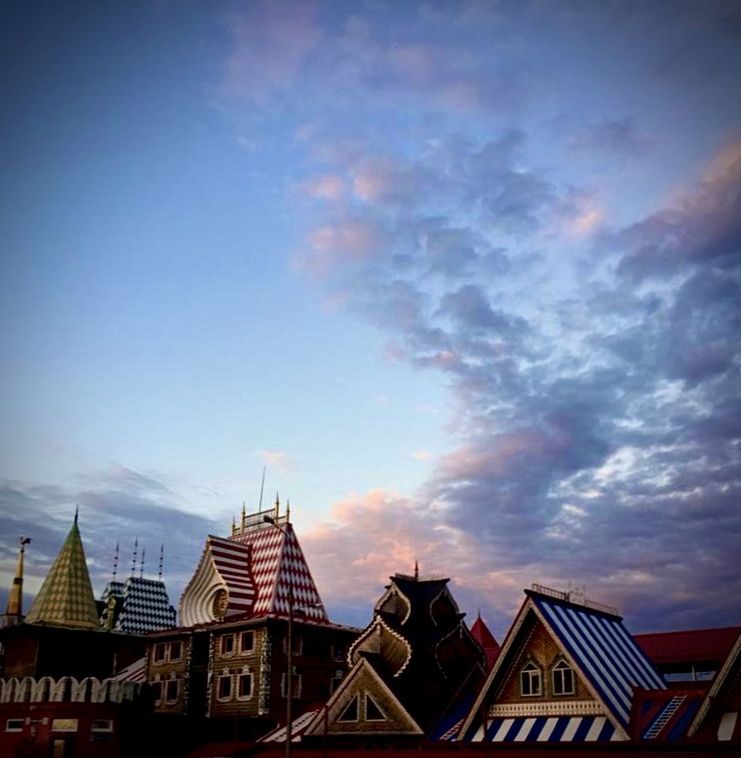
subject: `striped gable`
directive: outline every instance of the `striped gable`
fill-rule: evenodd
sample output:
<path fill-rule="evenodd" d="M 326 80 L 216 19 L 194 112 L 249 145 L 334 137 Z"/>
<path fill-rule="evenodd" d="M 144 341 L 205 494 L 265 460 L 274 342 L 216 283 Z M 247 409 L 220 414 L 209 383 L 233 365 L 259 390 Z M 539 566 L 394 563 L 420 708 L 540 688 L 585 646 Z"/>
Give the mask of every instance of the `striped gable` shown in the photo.
<path fill-rule="evenodd" d="M 666 685 L 624 627 L 621 617 L 585 606 L 577 605 L 533 592 L 529 593 L 535 606 L 547 626 L 568 653 L 585 679 L 589 682 L 609 711 L 627 729 L 630 718 L 634 687 L 655 690 L 666 690 Z"/>
<path fill-rule="evenodd" d="M 538 587 L 538 591 L 526 590 L 526 598 L 503 644 L 498 657 L 459 733 L 459 740 L 495 742 L 602 742 L 628 739 L 635 691 L 653 690 L 660 696 L 667 690 L 663 681 L 624 627 L 620 616 L 612 609 L 594 603 L 572 601 L 570 594 Z M 567 688 L 556 672 L 570 669 Z M 562 690 L 556 690 L 557 680 Z"/>
<path fill-rule="evenodd" d="M 256 592 L 251 570 L 251 551 L 249 546 L 236 543 L 227 539 L 209 535 L 198 566 L 193 576 L 183 592 L 180 605 L 180 617 L 182 625 L 189 626 L 251 615 L 253 609 Z"/>

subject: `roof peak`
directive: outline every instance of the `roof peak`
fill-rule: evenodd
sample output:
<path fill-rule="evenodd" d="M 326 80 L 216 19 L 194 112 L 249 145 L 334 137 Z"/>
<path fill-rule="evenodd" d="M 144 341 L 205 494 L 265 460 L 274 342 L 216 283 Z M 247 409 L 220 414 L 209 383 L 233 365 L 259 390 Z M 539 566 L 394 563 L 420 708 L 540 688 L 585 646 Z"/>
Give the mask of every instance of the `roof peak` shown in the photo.
<path fill-rule="evenodd" d="M 29 623 L 41 623 L 94 629 L 98 629 L 98 615 L 78 523 L 79 510 L 77 507 L 71 528 L 57 556 L 48 572 L 25 620 Z"/>

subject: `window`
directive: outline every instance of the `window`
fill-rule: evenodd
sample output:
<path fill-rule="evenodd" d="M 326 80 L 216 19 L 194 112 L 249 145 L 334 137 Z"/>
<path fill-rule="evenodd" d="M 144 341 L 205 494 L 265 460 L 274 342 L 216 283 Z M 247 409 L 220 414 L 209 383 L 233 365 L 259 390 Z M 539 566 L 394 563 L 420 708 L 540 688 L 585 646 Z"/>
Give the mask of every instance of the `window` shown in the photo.
<path fill-rule="evenodd" d="M 292 640 L 293 654 L 294 656 L 302 654 L 303 648 L 303 643 L 302 636 L 294 631 Z M 286 653 L 288 649 L 287 644 L 287 633 L 283 638 L 283 652 Z"/>
<path fill-rule="evenodd" d="M 340 661 L 344 662 L 346 658 L 347 654 L 347 646 L 343 643 L 336 642 L 332 644 L 332 656 L 334 661 Z"/>
<path fill-rule="evenodd" d="M 172 704 L 178 701 L 180 685 L 180 680 L 176 679 L 171 679 L 166 682 L 165 689 L 165 698 L 166 702 Z"/>
<path fill-rule="evenodd" d="M 162 699 L 163 691 L 163 686 L 161 681 L 154 681 L 151 685 L 153 698 L 156 703 L 161 703 Z"/>
<path fill-rule="evenodd" d="M 333 693 L 337 688 L 344 678 L 344 671 L 337 669 L 333 674 L 330 683 L 330 692 Z"/>
<path fill-rule="evenodd" d="M 218 700 L 232 700 L 232 676 L 227 673 L 221 675 L 218 679 L 217 696 Z"/>
<path fill-rule="evenodd" d="M 521 695 L 527 697 L 540 696 L 542 691 L 541 676 L 540 669 L 534 663 L 530 662 L 523 667 L 520 674 Z"/>
<path fill-rule="evenodd" d="M 292 699 L 297 699 L 301 698 L 302 684 L 302 678 L 300 674 L 298 674 L 294 667 L 294 671 L 292 683 Z M 286 674 L 284 673 L 281 680 L 281 694 L 283 698 L 287 697 Z"/>
<path fill-rule="evenodd" d="M 5 731 L 8 732 L 19 732 L 23 730 L 24 720 L 16 718 L 17 719 L 7 719 Z"/>
<path fill-rule="evenodd" d="M 381 708 L 368 692 L 365 693 L 366 701 L 366 721 L 383 721 L 388 720 Z"/>
<path fill-rule="evenodd" d="M 221 638 L 221 654 L 224 656 L 228 656 L 233 655 L 234 651 L 234 634 L 226 635 Z"/>
<path fill-rule="evenodd" d="M 240 652 L 244 654 L 247 653 L 251 653 L 254 651 L 255 641 L 255 635 L 254 631 L 250 630 L 241 633 L 240 638 Z"/>
<path fill-rule="evenodd" d="M 574 679 L 574 673 L 571 667 L 564 660 L 560 660 L 553 668 L 552 672 L 553 686 L 553 694 L 558 696 L 567 695 L 575 694 Z"/>
<path fill-rule="evenodd" d="M 113 721 L 110 719 L 98 719 L 96 720 L 92 720 L 91 725 L 91 732 L 113 732 Z"/>
<path fill-rule="evenodd" d="M 247 672 L 239 674 L 238 679 L 237 697 L 241 700 L 246 700 L 252 697 L 253 689 L 253 678 L 251 673 Z"/>
<path fill-rule="evenodd" d="M 181 659 L 182 655 L 182 641 L 172 641 L 169 646 L 169 661 L 177 661 Z"/>
<path fill-rule="evenodd" d="M 165 643 L 158 643 L 154 646 L 153 657 L 153 661 L 156 663 L 164 662 L 166 657 L 166 647 Z"/>
<path fill-rule="evenodd" d="M 356 694 L 340 714 L 337 720 L 339 722 L 358 722 L 358 702 L 359 696 Z"/>

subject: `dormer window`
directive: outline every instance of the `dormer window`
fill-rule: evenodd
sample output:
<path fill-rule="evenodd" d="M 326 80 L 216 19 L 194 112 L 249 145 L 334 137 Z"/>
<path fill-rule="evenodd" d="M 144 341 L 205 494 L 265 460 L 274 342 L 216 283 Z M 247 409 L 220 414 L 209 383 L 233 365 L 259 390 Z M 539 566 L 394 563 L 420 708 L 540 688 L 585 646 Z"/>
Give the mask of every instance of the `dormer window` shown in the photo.
<path fill-rule="evenodd" d="M 521 670 L 520 675 L 520 681 L 521 695 L 524 697 L 534 697 L 542 695 L 542 679 L 540 669 L 531 661 L 526 664 Z"/>
<path fill-rule="evenodd" d="M 561 659 L 552 669 L 552 676 L 553 694 L 557 696 L 571 695 L 575 693 L 574 671 L 565 660 Z"/>

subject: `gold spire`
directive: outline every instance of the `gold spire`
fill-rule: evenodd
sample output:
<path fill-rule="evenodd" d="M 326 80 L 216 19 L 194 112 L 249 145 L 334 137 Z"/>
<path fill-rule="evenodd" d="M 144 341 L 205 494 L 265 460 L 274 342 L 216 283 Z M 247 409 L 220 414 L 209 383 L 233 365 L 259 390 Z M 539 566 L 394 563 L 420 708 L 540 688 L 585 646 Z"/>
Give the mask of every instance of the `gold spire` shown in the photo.
<path fill-rule="evenodd" d="M 22 599 L 24 567 L 24 562 L 25 546 L 32 541 L 27 537 L 19 537 L 20 547 L 16 572 L 8 598 L 4 621 L 5 625 L 9 625 L 19 623 L 22 619 Z"/>
<path fill-rule="evenodd" d="M 43 623 L 55 625 L 98 629 L 98 615 L 82 542 L 78 526 L 76 513 L 72 527 L 61 549 L 49 571 L 38 593 L 25 620 L 29 623 Z"/>

